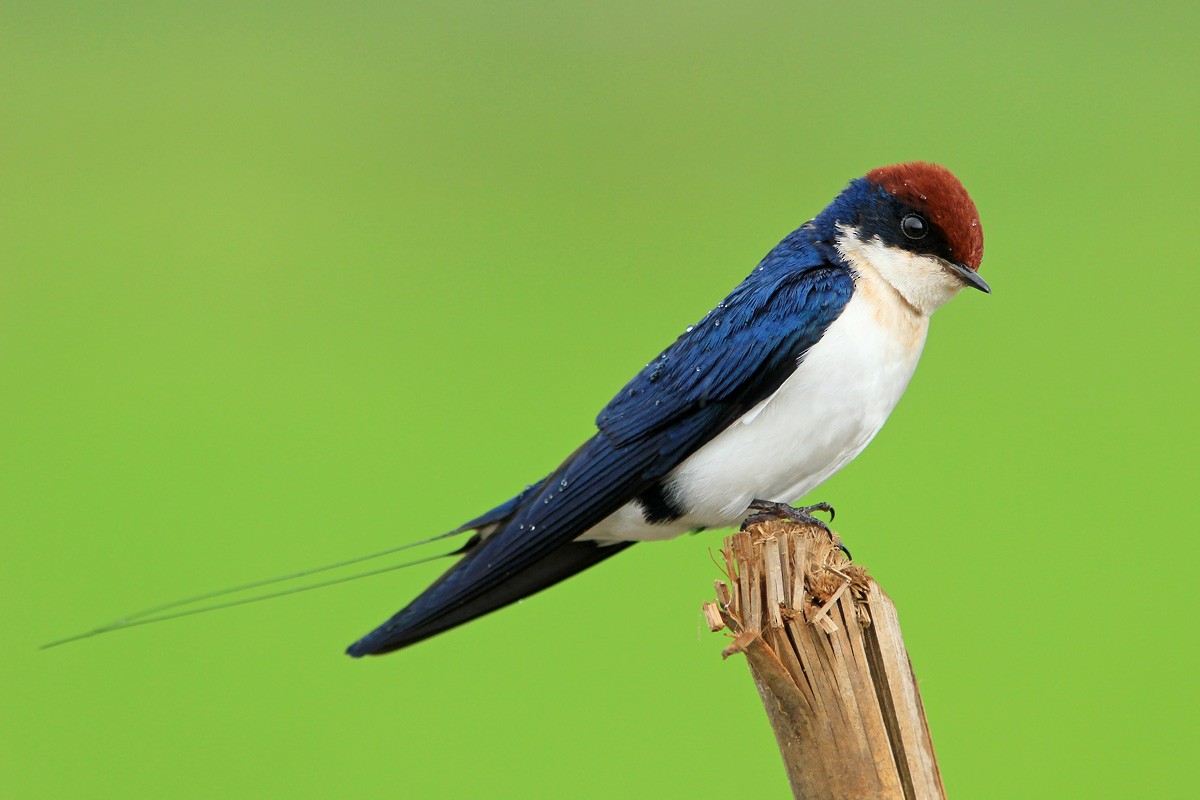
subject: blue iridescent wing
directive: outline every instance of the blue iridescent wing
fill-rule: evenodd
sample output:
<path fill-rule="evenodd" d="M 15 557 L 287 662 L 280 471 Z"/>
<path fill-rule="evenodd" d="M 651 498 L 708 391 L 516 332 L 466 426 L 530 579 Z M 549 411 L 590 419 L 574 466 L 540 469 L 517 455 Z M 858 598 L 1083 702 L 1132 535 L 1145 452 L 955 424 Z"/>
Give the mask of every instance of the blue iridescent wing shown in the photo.
<path fill-rule="evenodd" d="M 356 656 L 398 649 L 524 597 L 606 558 L 625 545 L 603 546 L 574 540 L 649 487 L 780 386 L 808 350 L 840 314 L 853 292 L 853 279 L 846 269 L 816 256 L 812 247 L 789 247 L 792 234 L 714 310 L 639 373 L 597 417 L 597 433 L 543 481 L 479 519 L 498 526 L 494 532 L 471 548 L 468 554 L 408 606 L 347 651 Z"/>

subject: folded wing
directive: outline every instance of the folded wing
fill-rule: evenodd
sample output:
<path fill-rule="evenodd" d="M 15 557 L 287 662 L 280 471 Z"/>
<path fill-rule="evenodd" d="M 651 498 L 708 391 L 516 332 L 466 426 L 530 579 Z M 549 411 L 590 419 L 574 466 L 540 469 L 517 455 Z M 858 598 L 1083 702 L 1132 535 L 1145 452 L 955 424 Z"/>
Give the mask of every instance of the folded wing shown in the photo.
<path fill-rule="evenodd" d="M 812 247 L 792 241 L 803 229 L 782 242 L 730 296 L 646 367 L 603 410 L 597 420 L 598 432 L 545 479 L 467 526 L 488 534 L 474 538 L 463 558 L 406 607 L 346 651 L 353 656 L 384 653 L 403 647 L 520 599 L 611 556 L 629 544 L 602 545 L 574 540 L 644 491 L 782 384 L 845 306 L 854 286 L 848 270 L 825 259 Z"/>

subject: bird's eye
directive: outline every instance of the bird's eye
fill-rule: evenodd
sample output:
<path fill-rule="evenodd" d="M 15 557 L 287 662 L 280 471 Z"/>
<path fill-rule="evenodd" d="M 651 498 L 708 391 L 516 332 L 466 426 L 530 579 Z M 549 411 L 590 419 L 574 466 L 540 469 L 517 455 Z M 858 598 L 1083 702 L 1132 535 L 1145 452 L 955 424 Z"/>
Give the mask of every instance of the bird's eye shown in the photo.
<path fill-rule="evenodd" d="M 921 216 L 914 214 L 908 214 L 901 220 L 901 228 L 904 235 L 911 239 L 917 240 L 923 238 L 927 235 L 929 228 L 928 224 Z"/>

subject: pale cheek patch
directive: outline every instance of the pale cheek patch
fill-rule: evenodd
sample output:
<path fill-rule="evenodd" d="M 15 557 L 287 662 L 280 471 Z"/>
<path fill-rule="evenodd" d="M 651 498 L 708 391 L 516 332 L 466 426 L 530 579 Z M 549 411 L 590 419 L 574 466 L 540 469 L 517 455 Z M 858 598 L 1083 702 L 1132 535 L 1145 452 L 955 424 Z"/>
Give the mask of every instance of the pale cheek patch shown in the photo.
<path fill-rule="evenodd" d="M 907 268 L 899 275 L 895 276 L 893 284 L 912 304 L 928 315 L 954 297 L 962 289 L 962 282 L 952 275 L 937 261 L 927 257 L 916 256 L 909 254 Z"/>
<path fill-rule="evenodd" d="M 914 309 L 926 317 L 954 297 L 962 288 L 962 282 L 946 271 L 937 259 L 918 255 L 882 244 L 877 238 L 866 242 L 861 241 L 854 230 L 843 228 L 837 243 L 838 251 L 851 262 L 862 277 L 879 276 Z M 871 282 L 862 280 L 860 286 Z"/>

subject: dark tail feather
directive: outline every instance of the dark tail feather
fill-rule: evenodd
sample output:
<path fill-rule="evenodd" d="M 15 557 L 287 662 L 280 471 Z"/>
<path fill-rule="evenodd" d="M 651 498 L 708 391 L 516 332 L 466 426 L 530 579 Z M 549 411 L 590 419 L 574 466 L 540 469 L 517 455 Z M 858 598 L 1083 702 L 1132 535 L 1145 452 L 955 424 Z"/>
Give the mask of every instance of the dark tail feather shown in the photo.
<path fill-rule="evenodd" d="M 493 588 L 454 606 L 445 607 L 438 603 L 438 587 L 451 575 L 464 567 L 480 550 L 469 553 L 410 604 L 385 623 L 349 647 L 346 652 L 353 657 L 384 654 L 413 644 L 531 595 L 587 568 L 627 548 L 633 541 L 604 546 L 586 541 L 569 543 L 509 577 Z"/>

